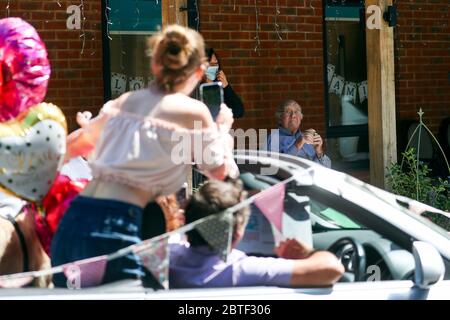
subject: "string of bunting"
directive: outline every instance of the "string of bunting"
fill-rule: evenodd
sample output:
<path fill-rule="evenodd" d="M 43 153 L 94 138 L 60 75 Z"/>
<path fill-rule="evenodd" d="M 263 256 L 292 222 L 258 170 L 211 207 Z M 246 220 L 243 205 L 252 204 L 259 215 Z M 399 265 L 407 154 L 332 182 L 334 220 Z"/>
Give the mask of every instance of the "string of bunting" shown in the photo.
<path fill-rule="evenodd" d="M 282 230 L 281 224 L 284 207 L 285 185 L 296 177 L 293 176 L 265 190 L 258 193 L 234 206 L 214 215 L 200 219 L 178 229 L 121 249 L 111 254 L 81 260 L 43 270 L 20 273 L 0 276 L 0 288 L 17 288 L 27 285 L 36 278 L 63 272 L 67 278 L 68 288 L 81 288 L 95 286 L 101 283 L 108 262 L 133 253 L 139 256 L 144 266 L 151 272 L 164 288 L 168 290 L 169 256 L 169 238 L 196 229 L 225 262 L 231 250 L 231 245 L 233 221 L 233 213 L 242 209 L 254 202 L 267 218 L 278 230 Z"/>
<path fill-rule="evenodd" d="M 140 76 L 128 76 L 124 74 L 120 73 L 111 73 L 111 89 L 113 95 L 120 95 L 127 91 L 127 88 L 134 91 L 144 88 L 145 84 L 144 77 Z M 147 79 L 147 85 L 153 80 L 153 76 L 149 76 Z"/>
<path fill-rule="evenodd" d="M 350 96 L 353 102 L 356 103 L 357 93 L 359 96 L 359 102 L 362 103 L 368 98 L 368 91 L 367 80 L 357 83 L 349 81 L 346 81 L 344 77 L 336 73 L 336 67 L 332 64 L 327 64 L 327 74 L 329 89 L 329 93 L 333 93 L 340 97 L 344 95 L 345 96 Z"/>

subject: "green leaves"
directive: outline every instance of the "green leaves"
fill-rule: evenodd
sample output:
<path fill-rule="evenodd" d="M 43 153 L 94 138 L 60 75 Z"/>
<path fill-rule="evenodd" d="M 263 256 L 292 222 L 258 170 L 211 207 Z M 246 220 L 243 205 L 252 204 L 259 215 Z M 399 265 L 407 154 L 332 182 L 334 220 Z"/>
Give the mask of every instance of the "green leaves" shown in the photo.
<path fill-rule="evenodd" d="M 417 159 L 417 154 L 414 148 L 409 148 L 406 152 L 402 153 L 403 158 L 401 164 L 395 163 L 388 167 L 388 174 L 387 179 L 388 185 L 392 192 L 400 195 L 408 197 L 440 209 L 446 211 L 450 211 L 450 186 L 449 182 L 440 178 L 430 178 L 431 169 L 424 163 Z M 440 217 L 436 215 L 430 215 L 432 221 L 450 231 L 450 221 L 444 217 Z"/>

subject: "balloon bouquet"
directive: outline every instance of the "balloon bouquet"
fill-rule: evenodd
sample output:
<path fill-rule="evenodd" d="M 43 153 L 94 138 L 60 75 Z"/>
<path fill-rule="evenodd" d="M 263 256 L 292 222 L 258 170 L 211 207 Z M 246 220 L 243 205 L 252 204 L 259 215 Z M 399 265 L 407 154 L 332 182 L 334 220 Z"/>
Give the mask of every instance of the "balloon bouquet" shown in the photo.
<path fill-rule="evenodd" d="M 50 267 L 49 251 L 51 239 L 61 218 L 70 202 L 86 186 L 87 180 L 72 180 L 68 176 L 57 173 L 63 164 L 66 147 L 67 124 L 64 115 L 58 107 L 49 103 L 43 103 L 46 93 L 51 71 L 46 49 L 37 32 L 31 25 L 19 18 L 6 18 L 0 20 L 0 218 L 0 230 L 9 232 L 0 233 L 0 275 L 35 270 Z M 38 279 L 38 286 L 49 286 L 49 279 Z"/>

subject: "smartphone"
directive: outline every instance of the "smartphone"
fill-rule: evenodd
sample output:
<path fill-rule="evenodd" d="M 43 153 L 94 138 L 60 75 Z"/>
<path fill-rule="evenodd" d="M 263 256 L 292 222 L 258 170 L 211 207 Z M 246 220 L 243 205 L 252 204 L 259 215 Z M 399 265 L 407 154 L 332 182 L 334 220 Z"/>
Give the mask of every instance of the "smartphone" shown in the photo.
<path fill-rule="evenodd" d="M 215 120 L 220 111 L 220 105 L 224 102 L 224 98 L 223 87 L 222 82 L 214 82 L 210 83 L 205 83 L 201 84 L 199 89 L 200 91 L 200 95 L 201 101 L 207 105 L 214 120 Z"/>

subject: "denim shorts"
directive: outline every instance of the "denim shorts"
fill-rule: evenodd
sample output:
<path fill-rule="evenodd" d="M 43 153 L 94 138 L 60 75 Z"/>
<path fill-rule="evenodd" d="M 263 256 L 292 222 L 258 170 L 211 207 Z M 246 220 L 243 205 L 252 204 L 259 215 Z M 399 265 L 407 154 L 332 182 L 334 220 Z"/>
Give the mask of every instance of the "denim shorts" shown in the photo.
<path fill-rule="evenodd" d="M 81 196 L 77 196 L 72 202 L 59 225 L 51 246 L 51 257 L 52 265 L 55 266 L 88 258 L 112 253 L 118 250 L 141 241 L 142 208 L 129 203 L 119 201 L 99 199 Z M 108 261 L 102 284 L 124 279 L 139 279 L 145 275 L 139 258 L 131 253 L 124 257 Z M 66 278 L 63 273 L 54 274 L 53 281 L 56 287 L 66 287 Z"/>

